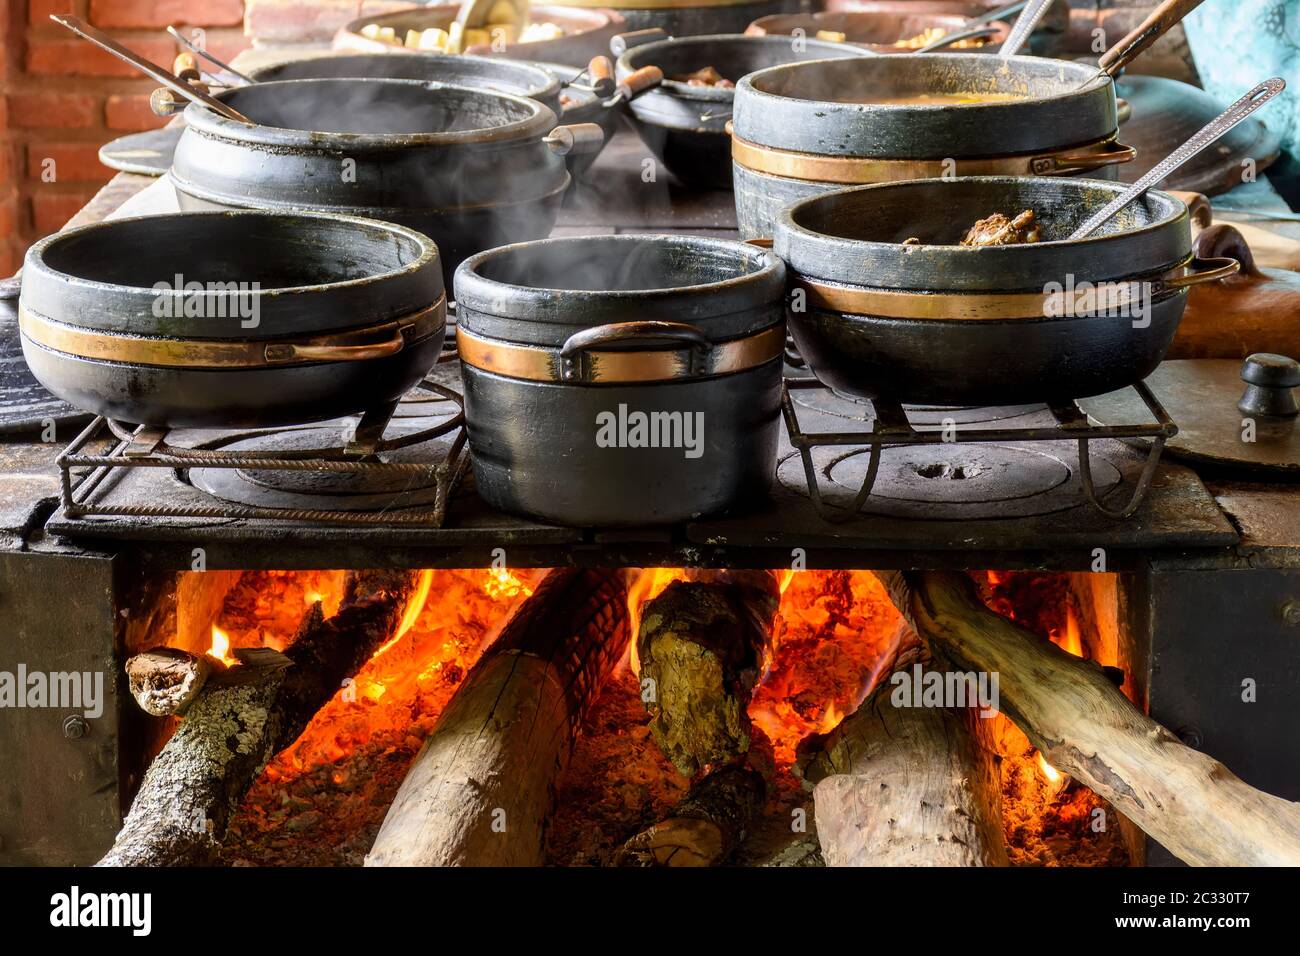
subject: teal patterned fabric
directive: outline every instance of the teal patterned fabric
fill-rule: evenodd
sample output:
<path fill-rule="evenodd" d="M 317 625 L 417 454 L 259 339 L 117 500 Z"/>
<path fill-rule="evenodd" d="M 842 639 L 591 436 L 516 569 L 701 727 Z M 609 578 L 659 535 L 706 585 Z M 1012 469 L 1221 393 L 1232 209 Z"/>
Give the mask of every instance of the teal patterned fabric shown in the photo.
<path fill-rule="evenodd" d="M 1263 80 L 1273 76 L 1280 76 L 1288 82 L 1287 91 L 1254 114 L 1282 137 L 1284 147 L 1293 157 L 1300 156 L 1300 0 L 1208 0 L 1185 18 L 1184 25 L 1193 57 L 1205 88 L 1226 106 Z"/>

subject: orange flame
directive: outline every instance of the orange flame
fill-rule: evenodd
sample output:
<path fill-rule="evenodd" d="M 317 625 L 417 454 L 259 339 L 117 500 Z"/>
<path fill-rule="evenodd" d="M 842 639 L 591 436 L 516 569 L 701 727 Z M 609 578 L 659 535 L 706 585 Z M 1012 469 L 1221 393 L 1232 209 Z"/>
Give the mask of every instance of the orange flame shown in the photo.
<path fill-rule="evenodd" d="M 1063 774 L 1047 762 L 1041 752 L 1036 752 L 1036 762 L 1039 770 L 1046 779 L 1052 783 L 1056 783 L 1062 779 Z"/>
<path fill-rule="evenodd" d="M 639 675 L 640 668 L 637 647 L 637 639 L 640 627 L 641 614 L 644 606 L 660 594 L 667 586 L 675 581 L 688 579 L 685 568 L 647 568 L 635 573 L 635 579 L 628 588 L 628 606 L 630 617 L 630 632 L 632 637 L 630 642 L 627 661 L 633 673 Z"/>
<path fill-rule="evenodd" d="M 207 655 L 220 660 L 228 666 L 238 663 L 237 659 L 230 654 L 231 646 L 230 638 L 224 631 L 214 624 L 211 629 L 211 645 L 207 652 Z"/>

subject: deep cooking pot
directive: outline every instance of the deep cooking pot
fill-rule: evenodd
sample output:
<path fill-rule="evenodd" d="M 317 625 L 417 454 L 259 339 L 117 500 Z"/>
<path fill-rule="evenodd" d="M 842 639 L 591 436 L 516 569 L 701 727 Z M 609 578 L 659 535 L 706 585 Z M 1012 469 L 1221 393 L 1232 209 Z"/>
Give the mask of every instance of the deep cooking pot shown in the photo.
<path fill-rule="evenodd" d="M 741 505 L 766 493 L 775 469 L 783 335 L 784 266 L 772 253 L 733 241 L 683 236 L 599 236 L 524 243 L 491 250 L 466 260 L 456 272 L 457 328 L 469 439 L 478 493 L 494 507 L 571 525 L 638 525 L 679 521 Z"/>
<path fill-rule="evenodd" d="M 850 185 L 958 175 L 1057 175 L 1114 178 L 1117 164 L 1132 160 L 1135 151 L 1116 142 L 1118 123 L 1113 82 L 1086 64 L 1021 56 L 1006 58 L 956 52 L 847 59 L 777 66 L 751 74 L 736 86 L 732 149 L 737 217 L 744 238 L 768 237 L 781 210 L 794 201 Z M 964 104 L 847 102 L 881 95 L 881 90 L 896 98 L 954 94 L 1007 95 L 1012 100 Z"/>
<path fill-rule="evenodd" d="M 265 66 L 250 73 L 251 78 L 258 81 L 335 78 L 379 78 L 433 81 L 529 97 L 550 108 L 565 123 L 594 122 L 603 128 L 607 140 L 614 132 L 619 114 L 616 108 L 606 107 L 600 98 L 590 90 L 569 84 L 584 73 L 582 67 L 464 55 L 449 55 L 408 51 L 408 55 L 396 56 L 386 53 L 339 53 L 309 55 Z M 588 168 L 599 152 L 593 152 L 567 157 L 570 171 L 576 175 Z"/>
<path fill-rule="evenodd" d="M 742 33 L 747 24 L 760 17 L 798 11 L 801 0 L 615 0 L 614 4 L 607 2 L 599 4 L 617 11 L 623 18 L 626 30 L 658 28 L 671 35 L 680 37 Z M 597 6 L 598 0 L 571 0 L 565 6 L 576 7 Z"/>
<path fill-rule="evenodd" d="M 732 180 L 730 153 L 731 145 L 727 130 L 733 112 L 734 88 L 694 86 L 674 78 L 711 66 L 734 84 L 748 73 L 777 65 L 805 60 L 863 56 L 866 52 L 854 46 L 810 39 L 794 45 L 789 37 L 764 37 L 728 35 L 664 38 L 645 42 L 646 34 L 625 41 L 643 41 L 620 54 L 615 69 L 620 81 L 644 66 L 658 66 L 666 77 L 661 84 L 634 97 L 628 107 L 639 136 L 673 174 L 688 185 L 728 189 Z"/>
<path fill-rule="evenodd" d="M 36 243 L 25 254 L 19 320 L 25 359 L 44 388 L 75 406 L 125 422 L 194 427 L 254 427 L 322 420 L 359 412 L 398 398 L 432 367 L 444 342 L 446 306 L 438 250 L 426 236 L 394 224 L 346 217 L 246 211 L 172 214 L 109 221 L 55 234 Z"/>
<path fill-rule="evenodd" d="M 1193 259 L 1187 206 L 1169 193 L 1150 191 L 1085 240 L 1061 239 L 1126 187 L 1096 180 L 1031 177 L 976 177 L 883 184 L 848 189 L 799 201 L 780 216 L 774 249 L 787 262 L 793 285 L 789 323 L 798 348 L 817 378 L 837 392 L 860 397 L 888 396 L 906 403 L 949 405 L 1012 405 L 1087 397 L 1125 387 L 1147 376 L 1162 359 L 1175 333 L 1191 286 L 1236 272 L 1237 261 Z M 1030 208 L 1040 221 L 1044 242 L 974 248 L 957 244 L 967 227 L 997 211 L 1013 217 Z"/>
<path fill-rule="evenodd" d="M 436 241 L 447 276 L 466 255 L 510 241 L 548 235 L 570 179 L 563 159 L 544 140 L 556 126 L 555 113 L 533 100 L 507 94 L 436 83 L 394 79 L 321 79 L 266 82 L 229 90 L 217 95 L 256 123 L 250 126 L 227 118 L 197 103 L 185 109 L 186 130 L 179 141 L 169 175 L 183 209 L 254 208 L 327 211 L 400 223 L 422 231 Z"/>

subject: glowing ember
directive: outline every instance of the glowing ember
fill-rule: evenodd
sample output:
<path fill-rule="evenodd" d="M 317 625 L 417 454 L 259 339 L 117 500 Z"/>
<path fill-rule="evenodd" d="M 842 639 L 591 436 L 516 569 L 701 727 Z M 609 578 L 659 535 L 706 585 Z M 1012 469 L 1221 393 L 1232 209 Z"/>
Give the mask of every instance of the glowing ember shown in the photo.
<path fill-rule="evenodd" d="M 783 593 L 774 636 L 775 649 L 748 709 L 752 721 L 772 741 L 778 761 L 792 763 L 798 741 L 811 734 L 827 732 L 856 709 L 877 681 L 894 648 L 899 616 L 875 576 L 867 571 L 806 571 L 790 573 Z"/>
<path fill-rule="evenodd" d="M 490 597 L 495 600 L 514 598 L 519 596 L 528 597 L 532 595 L 533 589 L 524 583 L 507 568 L 494 568 L 489 570 L 483 584 L 484 592 Z"/>
<path fill-rule="evenodd" d="M 214 624 L 211 629 L 211 645 L 207 651 L 207 655 L 220 660 L 228 666 L 238 663 L 236 658 L 230 655 L 231 645 L 229 636 L 222 630 Z"/>

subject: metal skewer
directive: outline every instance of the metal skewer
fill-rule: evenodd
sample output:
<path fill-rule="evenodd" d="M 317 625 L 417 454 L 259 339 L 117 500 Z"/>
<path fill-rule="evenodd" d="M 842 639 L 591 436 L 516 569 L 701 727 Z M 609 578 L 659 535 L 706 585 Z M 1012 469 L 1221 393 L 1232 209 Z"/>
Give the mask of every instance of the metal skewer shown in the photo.
<path fill-rule="evenodd" d="M 225 63 L 197 45 L 183 35 L 172 26 L 167 26 L 167 31 L 174 39 L 191 52 L 207 61 L 247 85 L 253 85 L 256 81 Z"/>
<path fill-rule="evenodd" d="M 180 95 L 202 104 L 228 118 L 249 125 L 255 125 L 253 121 L 223 102 L 181 80 L 169 71 L 140 56 L 89 24 L 74 16 L 53 13 L 50 19 L 135 67 L 146 75 Z"/>

